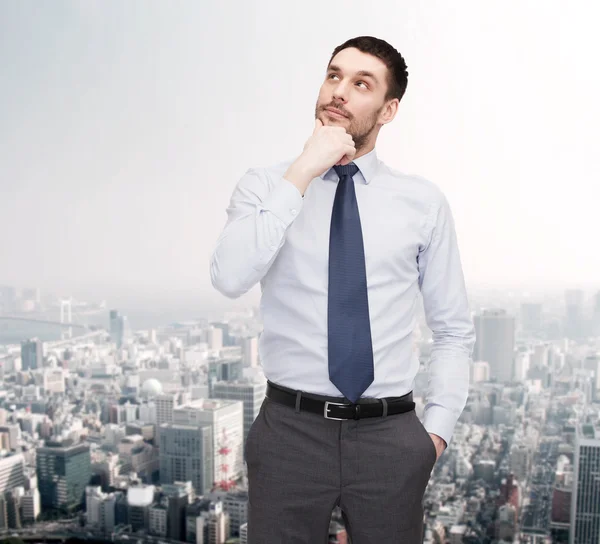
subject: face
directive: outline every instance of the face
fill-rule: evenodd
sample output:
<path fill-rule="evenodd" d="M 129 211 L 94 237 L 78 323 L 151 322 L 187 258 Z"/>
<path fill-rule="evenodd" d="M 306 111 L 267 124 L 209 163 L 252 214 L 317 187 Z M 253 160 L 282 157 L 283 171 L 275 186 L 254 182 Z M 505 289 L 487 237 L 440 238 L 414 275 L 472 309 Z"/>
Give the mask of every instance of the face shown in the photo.
<path fill-rule="evenodd" d="M 387 67 L 380 59 L 362 52 L 355 48 L 346 48 L 338 53 L 332 60 L 327 70 L 325 78 L 320 90 L 315 110 L 315 118 L 319 118 L 325 125 L 343 126 L 353 138 L 358 155 L 360 151 L 374 146 L 377 135 L 382 125 L 391 121 L 395 115 L 398 103 L 397 98 L 386 102 L 384 98 L 387 91 Z M 342 112 L 343 116 L 327 110 L 332 107 Z"/>

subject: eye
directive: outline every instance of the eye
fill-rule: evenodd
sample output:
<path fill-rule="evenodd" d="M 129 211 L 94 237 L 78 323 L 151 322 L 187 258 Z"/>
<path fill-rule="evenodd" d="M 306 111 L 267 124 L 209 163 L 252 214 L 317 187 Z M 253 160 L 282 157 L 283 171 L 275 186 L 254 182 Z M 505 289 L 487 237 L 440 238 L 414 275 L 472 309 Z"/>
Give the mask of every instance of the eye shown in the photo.
<path fill-rule="evenodd" d="M 368 89 L 369 88 L 367 83 L 363 81 L 360 81 L 356 83 L 358 84 L 361 83 Z M 329 74 L 328 77 L 328 79 L 331 79 L 333 77 L 337 77 L 337 74 Z"/>

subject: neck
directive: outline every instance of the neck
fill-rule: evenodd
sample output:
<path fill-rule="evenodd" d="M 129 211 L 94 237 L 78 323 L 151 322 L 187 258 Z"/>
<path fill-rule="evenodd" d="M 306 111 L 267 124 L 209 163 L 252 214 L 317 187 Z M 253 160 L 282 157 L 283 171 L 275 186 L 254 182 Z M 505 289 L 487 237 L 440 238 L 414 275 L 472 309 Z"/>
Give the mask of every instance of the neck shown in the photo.
<path fill-rule="evenodd" d="M 375 146 L 375 142 L 368 144 L 358 150 L 357 151 L 353 159 L 356 159 L 362 156 L 367 154 L 373 150 Z"/>

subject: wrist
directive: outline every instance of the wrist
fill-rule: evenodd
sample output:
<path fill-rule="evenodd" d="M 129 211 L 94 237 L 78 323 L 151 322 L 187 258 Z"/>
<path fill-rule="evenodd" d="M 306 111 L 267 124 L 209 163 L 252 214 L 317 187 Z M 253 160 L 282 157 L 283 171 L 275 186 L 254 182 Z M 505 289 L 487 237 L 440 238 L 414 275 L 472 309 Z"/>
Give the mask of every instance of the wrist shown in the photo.
<path fill-rule="evenodd" d="M 299 157 L 290 166 L 283 177 L 296 186 L 303 196 L 308 186 L 314 177 L 313 173 L 309 169 Z"/>

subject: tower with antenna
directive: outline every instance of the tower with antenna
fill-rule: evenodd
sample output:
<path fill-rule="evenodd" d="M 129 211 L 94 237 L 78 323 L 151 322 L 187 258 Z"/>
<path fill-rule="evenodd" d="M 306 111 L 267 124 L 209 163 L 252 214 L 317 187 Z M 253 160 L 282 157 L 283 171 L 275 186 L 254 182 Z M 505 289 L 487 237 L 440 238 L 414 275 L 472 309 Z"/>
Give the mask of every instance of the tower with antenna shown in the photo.
<path fill-rule="evenodd" d="M 229 461 L 229 457 L 231 450 L 227 433 L 225 428 L 223 428 L 221 436 L 218 441 L 218 452 L 220 480 L 214 482 L 213 490 L 230 491 L 235 485 L 235 481 L 231 476 L 231 471 Z"/>

